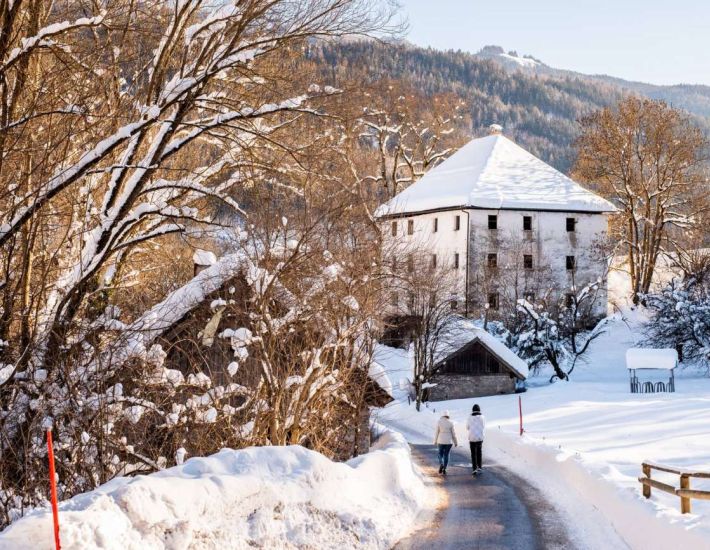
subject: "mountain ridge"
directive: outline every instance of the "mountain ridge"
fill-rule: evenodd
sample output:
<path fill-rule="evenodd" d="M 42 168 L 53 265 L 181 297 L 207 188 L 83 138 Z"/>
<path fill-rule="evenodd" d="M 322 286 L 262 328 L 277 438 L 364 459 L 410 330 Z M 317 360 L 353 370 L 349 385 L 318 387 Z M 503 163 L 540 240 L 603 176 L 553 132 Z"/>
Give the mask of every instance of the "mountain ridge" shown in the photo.
<path fill-rule="evenodd" d="M 563 172 L 569 173 L 576 157 L 574 143 L 580 132 L 579 119 L 597 110 L 615 103 L 630 93 L 666 101 L 689 112 L 693 122 L 710 135 L 710 88 L 695 90 L 692 86 L 687 93 L 683 84 L 670 88 L 642 83 L 638 85 L 613 77 L 597 77 L 549 67 L 533 56 L 520 56 L 515 52 L 506 53 L 500 46 L 491 47 L 481 55 L 452 50 L 444 51 L 403 42 L 393 43 L 370 41 L 318 42 L 310 45 L 305 55 L 320 68 L 320 77 L 325 83 L 338 87 L 347 86 L 348 82 L 374 83 L 381 80 L 402 80 L 423 96 L 454 94 L 466 102 L 471 126 L 461 129 L 472 137 L 484 136 L 490 123 L 498 123 L 504 127 L 504 133 L 529 151 Z"/>
<path fill-rule="evenodd" d="M 671 84 L 655 84 L 642 81 L 631 80 L 603 73 L 596 74 L 585 73 L 569 69 L 556 68 L 529 54 L 519 56 L 515 50 L 506 52 L 500 45 L 488 45 L 472 55 L 482 59 L 489 59 L 499 64 L 508 70 L 520 70 L 524 72 L 538 74 L 546 74 L 552 76 L 566 76 L 594 81 L 601 81 L 617 85 L 632 91 L 657 99 L 661 99 L 701 116 L 710 117 L 710 86 L 702 84 L 683 83 Z M 691 90 L 702 97 L 701 105 L 697 101 L 691 102 L 687 95 Z M 522 63 L 518 60 L 531 60 L 536 63 Z"/>

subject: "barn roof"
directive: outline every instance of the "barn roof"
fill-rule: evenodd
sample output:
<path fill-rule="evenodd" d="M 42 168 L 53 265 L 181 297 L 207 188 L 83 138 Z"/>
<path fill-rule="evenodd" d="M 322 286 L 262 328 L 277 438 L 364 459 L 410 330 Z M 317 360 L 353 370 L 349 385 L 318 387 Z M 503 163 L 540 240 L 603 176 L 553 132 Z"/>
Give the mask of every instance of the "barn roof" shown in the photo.
<path fill-rule="evenodd" d="M 471 141 L 442 163 L 425 174 L 422 178 L 377 209 L 376 216 L 400 215 L 442 209 L 467 208 L 541 210 L 599 213 L 616 211 L 611 203 L 580 185 L 501 134 L 494 134 Z"/>
<path fill-rule="evenodd" d="M 511 370 L 521 379 L 526 379 L 529 374 L 528 364 L 502 342 L 486 331 L 476 326 L 470 320 L 462 319 L 450 329 L 437 351 L 435 360 L 438 364 L 451 358 L 470 345 L 478 341 Z"/>

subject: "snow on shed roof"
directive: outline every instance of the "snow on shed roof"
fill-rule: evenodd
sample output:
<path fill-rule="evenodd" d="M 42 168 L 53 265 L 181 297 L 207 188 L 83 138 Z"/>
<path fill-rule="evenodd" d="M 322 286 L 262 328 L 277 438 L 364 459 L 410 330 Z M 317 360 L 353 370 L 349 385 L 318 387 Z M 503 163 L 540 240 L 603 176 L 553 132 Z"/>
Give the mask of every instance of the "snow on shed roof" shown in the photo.
<path fill-rule="evenodd" d="M 657 369 L 670 370 L 677 367 L 678 358 L 678 354 L 676 350 L 671 348 L 662 348 L 658 349 L 644 348 L 631 348 L 626 351 L 626 363 L 628 369 Z"/>
<path fill-rule="evenodd" d="M 469 319 L 462 318 L 448 329 L 437 349 L 435 355 L 435 361 L 438 363 L 457 353 L 464 347 L 476 341 L 480 342 L 502 361 L 515 371 L 523 379 L 528 378 L 529 372 L 528 364 L 502 342 L 483 329 L 478 327 Z"/>
<path fill-rule="evenodd" d="M 213 265 L 218 262 L 216 256 L 213 252 L 201 249 L 197 249 L 193 255 L 193 261 L 196 265 L 201 266 L 209 266 Z"/>
<path fill-rule="evenodd" d="M 530 209 L 591 212 L 595 213 L 615 211 L 615 207 L 608 201 L 579 185 L 571 179 L 500 134 L 494 134 L 471 141 L 438 166 L 426 173 L 422 178 L 376 210 L 376 215 L 381 216 L 412 213 L 438 209 L 467 207 L 497 209 Z"/>
<path fill-rule="evenodd" d="M 368 374 L 369 378 L 372 380 L 383 390 L 390 396 L 393 396 L 393 387 L 384 367 L 379 363 L 374 360 L 370 364 Z"/>

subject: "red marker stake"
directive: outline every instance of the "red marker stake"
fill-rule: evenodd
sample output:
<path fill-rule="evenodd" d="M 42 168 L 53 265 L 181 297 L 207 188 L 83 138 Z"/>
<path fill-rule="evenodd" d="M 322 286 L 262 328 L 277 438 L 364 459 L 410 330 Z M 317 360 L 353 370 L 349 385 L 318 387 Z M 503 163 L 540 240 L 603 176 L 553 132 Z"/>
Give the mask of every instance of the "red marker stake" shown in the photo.
<path fill-rule="evenodd" d="M 519 425 L 520 429 L 519 430 L 520 436 L 522 436 L 524 432 L 523 425 L 522 404 L 521 396 L 519 396 Z"/>
<path fill-rule="evenodd" d="M 47 429 L 47 445 L 48 449 L 49 471 L 51 495 L 51 501 L 53 517 L 55 546 L 56 550 L 60 550 L 61 548 L 60 544 L 58 515 L 57 494 L 56 480 L 54 456 L 52 438 L 52 433 L 51 429 Z"/>

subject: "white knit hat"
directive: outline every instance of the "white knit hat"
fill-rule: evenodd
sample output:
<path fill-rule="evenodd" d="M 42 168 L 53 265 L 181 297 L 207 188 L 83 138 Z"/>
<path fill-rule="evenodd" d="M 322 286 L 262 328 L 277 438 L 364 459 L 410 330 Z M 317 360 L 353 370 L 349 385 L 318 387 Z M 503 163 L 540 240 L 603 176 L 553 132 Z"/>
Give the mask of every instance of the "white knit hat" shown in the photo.
<path fill-rule="evenodd" d="M 450 417 L 450 414 L 449 410 L 445 410 L 443 414 L 444 417 Z"/>

